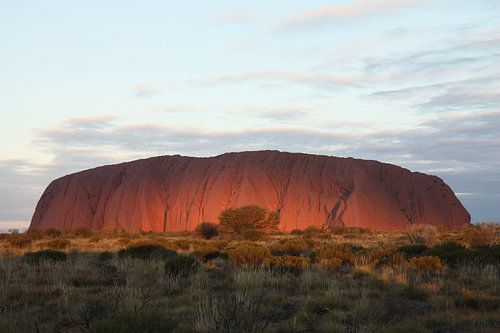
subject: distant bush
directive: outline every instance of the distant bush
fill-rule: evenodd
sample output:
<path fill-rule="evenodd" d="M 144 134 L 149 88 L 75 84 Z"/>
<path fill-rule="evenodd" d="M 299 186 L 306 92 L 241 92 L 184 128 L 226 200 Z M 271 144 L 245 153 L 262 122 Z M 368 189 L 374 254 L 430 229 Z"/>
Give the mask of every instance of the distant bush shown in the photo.
<path fill-rule="evenodd" d="M 459 243 L 452 241 L 448 241 L 443 243 L 436 245 L 430 248 L 423 252 L 423 255 L 430 256 L 435 256 L 446 262 L 447 264 L 454 265 L 460 262 L 464 262 L 470 260 L 470 252 L 464 246 Z"/>
<path fill-rule="evenodd" d="M 208 222 L 204 222 L 200 224 L 199 224 L 195 230 L 198 235 L 205 239 L 210 239 L 218 235 L 219 233 L 219 227 L 217 224 Z"/>
<path fill-rule="evenodd" d="M 67 233 L 70 237 L 71 236 L 78 238 L 89 238 L 93 236 L 94 236 L 95 233 L 91 228 L 87 227 L 78 227 L 68 230 Z"/>
<path fill-rule="evenodd" d="M 268 210 L 262 207 L 255 205 L 248 205 L 238 208 L 230 208 L 225 210 L 220 214 L 219 219 L 221 230 L 224 232 L 234 234 L 240 234 L 245 231 L 253 230 L 261 232 L 268 232 L 277 229 L 279 222 L 279 213 L 275 212 L 268 212 Z"/>
<path fill-rule="evenodd" d="M 412 257 L 421 255 L 429 248 L 425 245 L 420 245 L 416 244 L 418 245 L 406 245 L 398 247 L 398 251 L 403 253 L 407 255 L 408 257 Z"/>
<path fill-rule="evenodd" d="M 381 248 L 376 248 L 369 251 L 367 257 L 369 264 L 373 267 L 378 267 L 382 265 L 386 265 L 394 263 L 393 262 L 393 257 L 396 252 L 395 250 L 387 248 L 383 248 L 379 247 Z"/>
<path fill-rule="evenodd" d="M 308 252 L 311 248 L 312 242 L 309 240 L 297 238 L 291 238 L 289 239 L 280 240 L 278 244 L 274 244 L 271 248 L 273 255 L 280 255 L 299 256 Z"/>
<path fill-rule="evenodd" d="M 265 261 L 271 259 L 271 253 L 268 247 L 256 244 L 246 243 L 240 243 L 233 248 L 228 250 L 228 255 L 230 263 L 235 266 L 248 268 L 249 267 L 254 267 L 262 265 Z"/>
<path fill-rule="evenodd" d="M 325 231 L 322 229 L 317 227 L 311 226 L 302 230 L 302 233 L 303 237 L 308 238 L 312 238 L 320 236 L 325 234 Z"/>
<path fill-rule="evenodd" d="M 269 267 L 277 271 L 283 272 L 287 272 L 295 274 L 299 273 L 310 265 L 310 259 L 305 257 L 289 256 L 279 256 L 277 257 L 272 257 L 265 262 L 264 265 Z"/>
<path fill-rule="evenodd" d="M 62 231 L 54 228 L 51 228 L 43 230 L 43 232 L 46 236 L 51 237 L 58 237 L 62 235 Z"/>
<path fill-rule="evenodd" d="M 9 242 L 11 246 L 15 248 L 22 249 L 29 247 L 32 243 L 32 240 L 25 235 L 23 234 L 14 234 L 9 237 Z"/>
<path fill-rule="evenodd" d="M 327 259 L 340 259 L 344 263 L 351 263 L 353 258 L 353 254 L 352 247 L 348 244 L 328 244 L 319 248 L 317 256 L 318 260 Z"/>
<path fill-rule="evenodd" d="M 294 229 L 290 231 L 291 236 L 292 235 L 296 235 L 296 236 L 304 234 L 303 233 L 303 231 L 299 229 Z"/>
<path fill-rule="evenodd" d="M 24 255 L 24 259 L 28 262 L 32 264 L 37 264 L 43 261 L 63 261 L 67 260 L 67 254 L 63 252 L 59 251 L 51 250 L 43 250 L 41 251 L 33 252 L 29 252 Z"/>
<path fill-rule="evenodd" d="M 173 248 L 180 250 L 185 250 L 185 251 L 189 250 L 191 246 L 191 242 L 189 240 L 185 239 L 178 239 L 180 240 L 175 240 L 169 243 Z"/>
<path fill-rule="evenodd" d="M 435 243 L 438 237 L 438 231 L 436 227 L 431 225 L 420 224 L 409 225 L 406 231 L 406 234 L 411 244 L 420 244 L 429 246 Z"/>
<path fill-rule="evenodd" d="M 433 275 L 439 272 L 443 268 L 443 264 L 439 257 L 433 256 L 423 256 L 419 257 L 415 257 L 410 259 L 407 265 L 419 273 L 423 273 L 427 275 Z"/>
<path fill-rule="evenodd" d="M 177 255 L 177 256 L 167 259 L 164 266 L 166 275 L 170 278 L 175 278 L 180 277 L 185 278 L 189 276 L 196 268 L 197 264 L 196 260 L 191 257 Z"/>
<path fill-rule="evenodd" d="M 483 247 L 488 246 L 494 242 L 496 238 L 494 232 L 486 227 L 482 228 L 478 226 L 471 226 L 463 231 L 464 237 L 464 241 L 471 247 Z"/>
<path fill-rule="evenodd" d="M 133 244 L 124 249 L 123 249 L 118 252 L 118 256 L 121 258 L 125 258 L 125 257 L 141 259 L 160 258 L 169 258 L 177 256 L 176 251 L 166 248 L 162 245 L 155 242 L 147 243 L 149 242 L 141 242 L 139 243 Z"/>
<path fill-rule="evenodd" d="M 70 244 L 70 241 L 67 239 L 59 238 L 55 238 L 57 239 L 49 240 L 47 241 L 42 244 L 42 246 L 47 248 L 54 249 L 58 250 L 67 248 Z"/>
<path fill-rule="evenodd" d="M 330 233 L 338 235 L 347 235 L 358 236 L 364 234 L 371 234 L 371 230 L 370 229 L 355 227 L 332 227 L 328 229 Z"/>
<path fill-rule="evenodd" d="M 495 245 L 479 247 L 469 250 L 470 254 L 469 256 L 472 261 L 484 264 L 492 264 L 496 265 L 500 264 L 500 244 L 495 244 Z"/>

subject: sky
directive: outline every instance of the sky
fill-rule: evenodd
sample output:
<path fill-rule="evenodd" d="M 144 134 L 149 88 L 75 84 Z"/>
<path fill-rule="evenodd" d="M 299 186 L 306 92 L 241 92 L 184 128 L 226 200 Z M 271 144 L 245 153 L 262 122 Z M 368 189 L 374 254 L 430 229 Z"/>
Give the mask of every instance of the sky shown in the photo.
<path fill-rule="evenodd" d="M 500 221 L 500 0 L 390 0 L 326 1 L 284 0 L 224 1 L 220 0 L 144 1 L 0 0 L 0 228 L 26 227 L 32 217 L 37 200 L 51 180 L 80 170 L 107 164 L 160 155 L 214 156 L 225 152 L 268 149 L 380 160 L 441 177 L 450 185 L 476 222 Z"/>

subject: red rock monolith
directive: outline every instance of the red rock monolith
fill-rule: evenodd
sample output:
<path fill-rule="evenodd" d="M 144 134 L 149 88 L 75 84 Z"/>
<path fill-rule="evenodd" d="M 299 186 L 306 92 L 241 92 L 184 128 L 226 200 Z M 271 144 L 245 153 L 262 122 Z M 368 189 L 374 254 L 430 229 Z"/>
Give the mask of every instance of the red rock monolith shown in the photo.
<path fill-rule="evenodd" d="M 429 224 L 454 229 L 470 224 L 470 216 L 450 188 L 438 177 L 410 171 L 400 167 L 375 161 L 273 151 L 256 151 L 252 152 L 230 153 L 208 158 L 199 158 L 179 156 L 163 156 L 95 168 L 62 177 L 53 181 L 40 198 L 29 229 L 89 227 L 96 230 L 120 228 L 131 231 L 169 231 L 192 230 L 203 221 L 218 222 L 219 213 L 229 207 L 238 207 L 249 204 L 256 204 L 281 213 L 280 230 L 302 229 L 312 226 L 322 228 L 337 226 L 360 227 L 375 230 L 392 230 L 403 229 L 412 224 Z"/>

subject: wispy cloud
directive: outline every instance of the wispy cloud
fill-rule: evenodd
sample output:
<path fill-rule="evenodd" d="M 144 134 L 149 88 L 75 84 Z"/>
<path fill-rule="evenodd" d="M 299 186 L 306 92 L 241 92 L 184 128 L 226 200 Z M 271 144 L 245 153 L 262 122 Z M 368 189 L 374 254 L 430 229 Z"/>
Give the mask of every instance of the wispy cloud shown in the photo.
<path fill-rule="evenodd" d="M 133 96 L 137 98 L 142 98 L 151 97 L 161 92 L 160 85 L 158 84 L 137 84 L 132 86 L 133 92 Z"/>
<path fill-rule="evenodd" d="M 51 163 L 39 164 L 26 160 L 14 160 L 0 161 L 0 185 L 3 190 L 0 194 L 0 220 L 28 220 L 36 201 L 43 188 L 50 180 L 68 173 L 96 166 L 144 157 L 169 154 L 181 154 L 195 156 L 211 156 L 230 151 L 272 149 L 381 160 L 401 165 L 414 170 L 435 173 L 447 180 L 456 191 L 466 193 L 483 193 L 479 195 L 461 197 L 463 201 L 473 200 L 475 209 L 484 211 L 482 216 L 490 216 L 498 211 L 490 200 L 493 194 L 498 193 L 499 180 L 500 160 L 500 111 L 451 113 L 444 116 L 436 115 L 420 122 L 413 131 L 398 130 L 381 131 L 371 127 L 367 132 L 364 123 L 348 123 L 350 131 L 342 131 L 339 126 L 328 126 L 328 129 L 318 130 L 296 126 L 286 126 L 261 129 L 251 129 L 236 131 L 219 131 L 197 127 L 180 129 L 175 127 L 153 124 L 124 124 L 117 118 L 104 117 L 74 118 L 63 122 L 58 126 L 37 131 L 36 148 L 45 150 L 54 157 Z M 260 116 L 277 117 L 287 111 L 275 109 L 264 113 Z M 305 110 L 288 110 L 300 117 Z"/>
<path fill-rule="evenodd" d="M 203 84 L 216 84 L 257 81 L 261 80 L 266 81 L 279 81 L 289 83 L 305 85 L 323 88 L 336 88 L 361 87 L 369 83 L 383 81 L 383 77 L 371 75 L 344 75 L 328 74 L 313 72 L 299 72 L 291 71 L 272 70 L 268 71 L 257 71 L 218 76 L 216 77 L 199 80 L 196 82 Z"/>
<path fill-rule="evenodd" d="M 352 1 L 345 4 L 319 8 L 310 10 L 306 10 L 292 15 L 282 22 L 281 26 L 286 27 L 295 27 L 300 26 L 313 25 L 341 20 L 350 19 L 363 16 L 367 16 L 383 14 L 411 6 L 422 5 L 430 1 L 422 0 L 364 0 L 360 1 Z"/>

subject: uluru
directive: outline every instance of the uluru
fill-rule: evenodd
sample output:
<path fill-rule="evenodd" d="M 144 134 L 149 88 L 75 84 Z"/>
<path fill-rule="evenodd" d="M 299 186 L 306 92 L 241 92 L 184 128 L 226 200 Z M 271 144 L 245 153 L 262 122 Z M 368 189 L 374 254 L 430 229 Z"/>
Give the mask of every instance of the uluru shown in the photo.
<path fill-rule="evenodd" d="M 105 166 L 79 172 L 56 179 L 48 186 L 39 200 L 29 229 L 89 227 L 96 230 L 120 228 L 131 231 L 170 231 L 191 230 L 204 221 L 217 222 L 219 214 L 225 209 L 251 204 L 258 205 L 280 213 L 280 230 L 303 229 L 309 227 L 327 228 L 340 226 L 368 228 L 374 230 L 399 230 L 414 224 L 427 224 L 454 229 L 470 224 L 470 216 L 448 185 L 438 177 L 408 170 L 394 165 L 368 160 L 275 151 L 253 151 L 226 154 L 205 158 L 178 156 L 162 156 Z"/>

